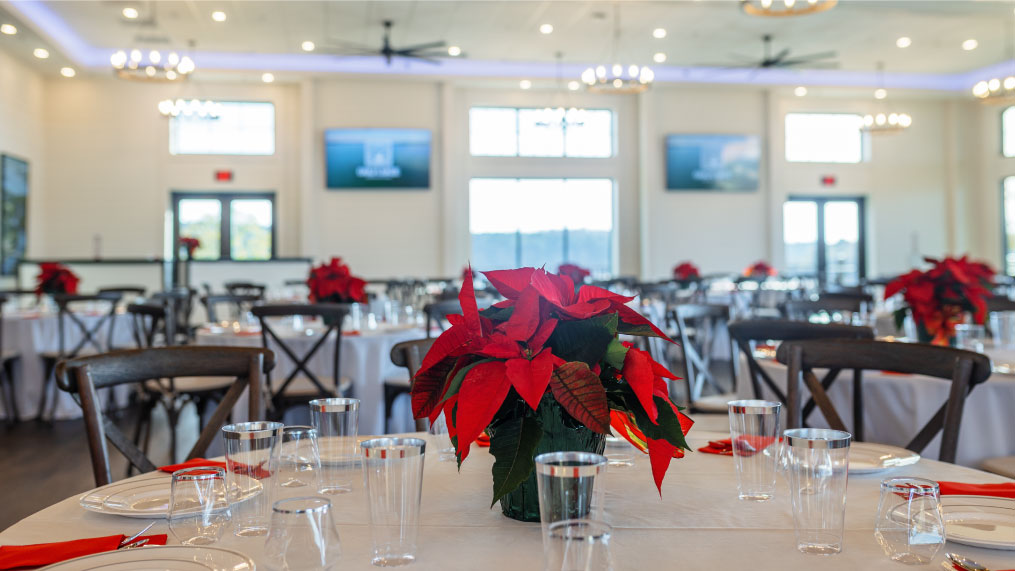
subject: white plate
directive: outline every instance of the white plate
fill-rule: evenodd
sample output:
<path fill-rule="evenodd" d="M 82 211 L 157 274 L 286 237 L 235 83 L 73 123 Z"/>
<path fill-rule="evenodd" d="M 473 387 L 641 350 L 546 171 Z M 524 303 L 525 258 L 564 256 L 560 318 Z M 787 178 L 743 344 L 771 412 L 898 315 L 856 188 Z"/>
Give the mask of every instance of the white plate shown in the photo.
<path fill-rule="evenodd" d="M 1015 550 L 1015 499 L 984 496 L 945 495 L 940 498 L 946 529 L 946 536 L 948 540 L 970 546 L 1009 550 Z"/>
<path fill-rule="evenodd" d="M 115 551 L 85 556 L 55 564 L 44 568 L 43 570 L 76 571 L 102 570 L 107 571 L 255 571 L 255 562 L 239 552 L 215 547 L 195 546 L 157 546 Z"/>
<path fill-rule="evenodd" d="M 860 442 L 850 444 L 849 457 L 849 474 L 866 474 L 879 472 L 902 466 L 913 465 L 921 459 L 920 455 L 907 449 L 888 445 Z"/>
<path fill-rule="evenodd" d="M 171 487 L 171 475 L 162 472 L 153 473 L 109 484 L 86 493 L 80 497 L 79 502 L 84 509 L 94 512 L 128 517 L 148 519 L 167 518 Z M 243 490 L 238 496 L 238 501 L 243 501 L 261 493 L 263 487 L 260 481 L 244 475 L 235 475 Z"/>

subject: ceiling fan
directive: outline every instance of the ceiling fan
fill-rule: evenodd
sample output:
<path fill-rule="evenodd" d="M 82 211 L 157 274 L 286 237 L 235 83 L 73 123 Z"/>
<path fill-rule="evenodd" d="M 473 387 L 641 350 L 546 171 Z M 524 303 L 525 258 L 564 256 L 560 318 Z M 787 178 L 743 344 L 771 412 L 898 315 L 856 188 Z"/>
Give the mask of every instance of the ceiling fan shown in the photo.
<path fill-rule="evenodd" d="M 805 66 L 812 69 L 825 68 L 825 69 L 838 67 L 838 62 L 828 61 L 837 57 L 837 53 L 833 51 L 820 52 L 791 57 L 791 48 L 785 48 L 774 54 L 772 52 L 772 37 L 769 33 L 763 36 L 763 56 L 761 60 L 738 55 L 734 56 L 745 62 L 741 65 L 731 67 L 742 67 L 762 69 L 775 68 L 787 68 L 799 66 Z"/>
<path fill-rule="evenodd" d="M 448 45 L 443 40 L 430 42 L 397 48 L 392 46 L 390 38 L 393 21 L 384 19 L 383 24 L 384 30 L 382 43 L 380 48 L 366 46 L 359 44 L 344 42 L 337 46 L 331 46 L 327 45 L 321 46 L 322 50 L 336 55 L 351 56 L 380 56 L 384 58 L 389 67 L 395 58 L 411 59 L 439 65 L 441 61 L 437 58 L 450 57 L 444 48 Z M 460 53 L 457 57 L 464 57 L 464 54 Z"/>

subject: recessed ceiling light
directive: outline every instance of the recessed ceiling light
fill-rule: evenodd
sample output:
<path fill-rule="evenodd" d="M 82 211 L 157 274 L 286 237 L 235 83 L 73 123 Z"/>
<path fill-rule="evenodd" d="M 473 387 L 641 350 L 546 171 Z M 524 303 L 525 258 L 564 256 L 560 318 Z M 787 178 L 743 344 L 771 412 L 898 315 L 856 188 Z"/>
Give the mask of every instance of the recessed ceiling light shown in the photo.
<path fill-rule="evenodd" d="M 308 40 L 301 43 L 301 49 L 306 52 L 310 52 L 314 51 L 316 47 L 314 42 Z"/>
<path fill-rule="evenodd" d="M 974 39 L 967 39 L 962 44 L 962 49 L 968 51 L 975 50 L 978 46 L 978 41 Z"/>
<path fill-rule="evenodd" d="M 133 7 L 125 7 L 122 11 L 123 17 L 129 19 L 134 19 L 138 18 L 139 14 L 138 10 Z"/>
<path fill-rule="evenodd" d="M 17 29 L 14 25 L 8 24 L 2 24 L 0 27 L 0 33 L 7 35 L 14 35 L 17 33 Z"/>
<path fill-rule="evenodd" d="M 905 48 L 909 47 L 912 43 L 911 38 L 903 36 L 897 39 L 896 43 L 897 47 L 901 48 Z"/>
<path fill-rule="evenodd" d="M 568 89 L 572 91 L 577 91 L 580 87 L 580 85 L 578 81 L 570 81 L 568 84 Z"/>
<path fill-rule="evenodd" d="M 539 29 L 540 33 L 545 34 L 551 34 L 554 30 L 554 28 L 552 24 L 544 24 L 540 25 Z"/>
<path fill-rule="evenodd" d="M 519 87 L 524 90 L 530 89 L 532 87 L 532 83 L 530 80 L 524 79 L 526 80 L 521 80 L 519 84 Z"/>
<path fill-rule="evenodd" d="M 653 30 L 652 34 L 654 38 L 658 39 L 662 39 L 666 37 L 667 33 L 666 29 L 661 28 L 657 28 Z"/>
<path fill-rule="evenodd" d="M 653 54 L 653 61 L 657 63 L 663 63 L 666 61 L 667 57 L 665 53 L 660 52 Z"/>
<path fill-rule="evenodd" d="M 73 68 L 69 67 L 64 67 L 59 71 L 63 77 L 71 78 L 75 76 L 77 72 Z"/>
<path fill-rule="evenodd" d="M 49 51 L 43 48 L 36 48 L 33 52 L 34 56 L 40 59 L 45 59 L 49 57 Z"/>
<path fill-rule="evenodd" d="M 265 72 L 267 73 L 263 73 L 261 78 L 264 83 L 270 83 L 274 82 L 275 78 L 273 74 L 269 72 Z"/>
<path fill-rule="evenodd" d="M 808 91 L 806 87 L 802 86 L 799 86 L 794 89 L 794 94 L 798 97 L 802 97 L 806 96 Z"/>
<path fill-rule="evenodd" d="M 227 17 L 225 12 L 221 11 L 215 11 L 211 13 L 211 18 L 216 22 L 222 22 L 226 21 Z"/>
<path fill-rule="evenodd" d="M 449 46 L 448 49 L 448 55 L 454 57 L 460 56 L 462 52 L 461 48 L 458 46 Z"/>
<path fill-rule="evenodd" d="M 887 92 L 884 88 L 879 88 L 874 91 L 874 95 L 875 99 L 880 99 L 878 100 L 885 99 L 887 96 Z"/>

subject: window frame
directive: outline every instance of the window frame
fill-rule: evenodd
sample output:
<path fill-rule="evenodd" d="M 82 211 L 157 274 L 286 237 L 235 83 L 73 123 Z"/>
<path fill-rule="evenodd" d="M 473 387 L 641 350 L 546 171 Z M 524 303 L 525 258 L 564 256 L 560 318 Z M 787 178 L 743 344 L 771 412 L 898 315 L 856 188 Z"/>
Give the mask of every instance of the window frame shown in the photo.
<path fill-rule="evenodd" d="M 500 159 L 569 160 L 596 160 L 613 159 L 617 157 L 617 113 L 614 109 L 606 107 L 593 108 L 581 107 L 583 111 L 604 111 L 610 113 L 610 131 L 609 136 L 610 154 L 606 156 L 573 156 L 567 155 L 567 131 L 566 126 L 562 129 L 561 140 L 563 152 L 560 156 L 549 155 L 521 155 L 521 130 L 520 111 L 540 111 L 549 107 L 512 106 L 508 105 L 469 105 L 467 114 L 468 151 L 469 157 L 481 159 Z M 473 154 L 471 146 L 471 114 L 473 109 L 506 109 L 515 111 L 515 131 L 517 146 L 515 154 L 507 155 Z"/>
<path fill-rule="evenodd" d="M 181 200 L 194 199 L 210 199 L 219 200 L 221 204 L 220 235 L 220 257 L 214 260 L 204 259 L 194 259 L 195 262 L 263 262 L 277 259 L 277 231 L 278 219 L 276 193 L 272 191 L 242 192 L 220 192 L 210 191 L 202 192 L 172 191 L 170 203 L 173 221 L 172 235 L 173 245 L 172 249 L 174 260 L 177 256 L 180 236 L 179 205 Z M 231 205 L 233 200 L 242 200 L 244 199 L 268 199 L 271 203 L 272 209 L 271 232 L 271 249 L 269 258 L 253 260 L 247 259 L 233 259 L 231 248 Z"/>
<path fill-rule="evenodd" d="M 787 120 L 790 115 L 833 115 L 854 116 L 859 118 L 862 125 L 863 115 L 859 113 L 844 111 L 831 112 L 817 111 L 787 111 L 783 117 L 783 150 L 782 157 L 785 162 L 790 164 L 811 165 L 858 165 L 869 161 L 870 142 L 868 137 L 861 129 L 857 129 L 860 140 L 859 160 L 855 162 L 841 161 L 808 161 L 790 160 L 787 155 L 787 148 L 788 130 L 786 124 Z"/>
<path fill-rule="evenodd" d="M 278 110 L 275 102 L 268 100 L 223 100 L 211 99 L 212 103 L 225 104 L 266 104 L 271 105 L 273 110 L 272 133 L 272 152 L 268 154 L 234 153 L 174 153 L 172 149 L 172 121 L 177 118 L 170 116 L 167 125 L 167 151 L 171 157 L 275 157 L 278 153 Z"/>
<path fill-rule="evenodd" d="M 783 204 L 793 201 L 806 202 L 813 202 L 817 204 L 817 245 L 816 274 L 820 284 L 826 284 L 827 274 L 827 254 L 824 233 L 824 207 L 827 202 L 856 202 L 858 209 L 858 257 L 857 261 L 858 271 L 858 279 L 862 282 L 867 276 L 867 197 L 862 195 L 824 195 L 802 194 L 790 194 L 784 199 Z M 782 247 L 785 253 L 785 240 Z M 785 227 L 785 219 L 781 222 Z"/>
<path fill-rule="evenodd" d="M 1000 134 L 999 148 L 999 152 L 1002 158 L 1015 158 L 1015 154 L 1009 155 L 1005 153 L 1005 125 L 1004 116 L 1007 111 L 1012 110 L 1013 115 L 1015 115 L 1015 105 L 1009 105 L 1009 106 L 1002 108 L 998 116 L 1000 128 L 999 130 Z M 1003 188 L 1003 178 L 1002 180 L 1002 190 Z M 1013 119 L 1013 123 L 1015 123 L 1015 119 Z M 1015 128 L 1014 124 L 1012 128 Z M 1002 199 L 1003 201 L 1003 194 Z"/>
<path fill-rule="evenodd" d="M 999 210 L 1000 214 L 1001 230 L 1000 234 L 1002 245 L 1001 251 L 1002 253 L 1001 266 L 1003 275 L 1011 276 L 1015 276 L 1015 272 L 1009 272 L 1008 259 L 1009 254 L 1015 254 L 1009 249 L 1008 242 L 1008 232 L 1006 211 L 1005 188 L 1005 182 L 1009 179 L 1015 180 L 1015 175 L 1006 175 L 1001 178 L 1000 183 L 1000 206 Z M 1013 192 L 1015 192 L 1015 182 L 1013 182 Z"/>

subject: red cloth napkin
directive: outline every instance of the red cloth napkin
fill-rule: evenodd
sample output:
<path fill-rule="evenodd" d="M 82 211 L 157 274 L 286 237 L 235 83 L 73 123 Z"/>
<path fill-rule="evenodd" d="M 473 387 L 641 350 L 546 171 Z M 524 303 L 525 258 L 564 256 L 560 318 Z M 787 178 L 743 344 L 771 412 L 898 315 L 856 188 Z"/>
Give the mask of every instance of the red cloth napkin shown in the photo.
<path fill-rule="evenodd" d="M 751 456 L 763 450 L 775 442 L 775 437 L 763 437 L 752 435 L 742 435 L 737 438 L 736 447 L 741 456 Z M 708 445 L 697 450 L 700 452 L 730 456 L 733 456 L 734 446 L 732 439 L 724 439 L 716 441 L 709 441 Z"/>
<path fill-rule="evenodd" d="M 349 330 L 347 331 L 343 331 L 343 335 L 346 336 L 358 336 L 362 333 L 358 330 Z"/>
<path fill-rule="evenodd" d="M 475 441 L 476 444 L 481 447 L 490 447 L 490 438 L 488 434 L 484 431 L 480 435 Z"/>
<path fill-rule="evenodd" d="M 116 550 L 120 544 L 128 536 L 121 534 L 109 536 L 48 543 L 18 546 L 0 546 L 0 570 L 34 567 L 40 567 L 87 555 Z M 132 543 L 147 539 L 146 545 L 165 545 L 167 541 L 167 534 L 157 534 L 137 537 Z"/>
<path fill-rule="evenodd" d="M 195 458 L 182 463 L 164 466 L 157 468 L 161 471 L 170 473 L 187 468 L 207 466 L 220 467 L 229 470 L 226 462 L 214 461 L 201 458 Z M 256 479 L 262 479 L 270 476 L 270 472 L 263 468 L 263 463 L 257 466 L 249 466 L 245 464 L 234 462 L 232 472 L 239 474 L 243 474 Z"/>
<path fill-rule="evenodd" d="M 261 336 L 261 330 L 240 330 L 233 333 L 236 336 L 244 337 L 249 336 Z"/>
<path fill-rule="evenodd" d="M 990 496 L 1015 499 L 1015 483 L 1004 483 L 974 484 L 957 482 L 939 481 L 940 495 L 967 495 Z"/>

